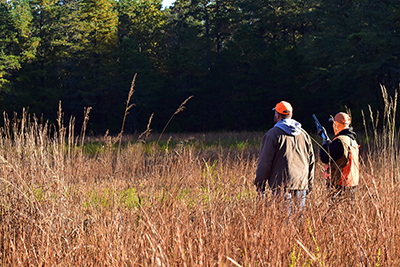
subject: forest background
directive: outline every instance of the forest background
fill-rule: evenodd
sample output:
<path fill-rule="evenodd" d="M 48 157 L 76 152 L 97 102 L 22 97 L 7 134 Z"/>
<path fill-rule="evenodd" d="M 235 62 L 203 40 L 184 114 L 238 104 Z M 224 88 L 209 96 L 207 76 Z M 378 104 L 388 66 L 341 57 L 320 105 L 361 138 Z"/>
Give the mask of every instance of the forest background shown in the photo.
<path fill-rule="evenodd" d="M 400 35 L 400 2 L 391 0 L 226 0 L 177 0 L 171 7 L 163 8 L 161 0 L 1 0 L 0 5 L 0 107 L 9 114 L 20 112 L 24 108 L 51 122 L 56 122 L 60 100 L 66 118 L 74 116 L 79 127 L 84 118 L 84 108 L 92 107 L 87 131 L 94 135 L 119 132 L 133 76 L 137 73 L 133 98 L 135 104 L 127 118 L 125 132 L 143 131 L 154 113 L 151 128 L 160 132 L 180 104 L 190 96 L 194 96 L 185 106 L 187 110 L 175 117 L 168 127 L 169 131 L 184 132 L 264 130 L 272 126 L 271 108 L 280 100 L 287 100 L 293 104 L 296 118 L 306 127 L 312 127 L 312 113 L 317 114 L 323 124 L 328 116 L 346 108 L 351 108 L 356 127 L 362 125 L 361 110 L 382 110 L 384 105 L 379 85 L 384 85 L 391 96 L 398 89 L 400 74 Z"/>

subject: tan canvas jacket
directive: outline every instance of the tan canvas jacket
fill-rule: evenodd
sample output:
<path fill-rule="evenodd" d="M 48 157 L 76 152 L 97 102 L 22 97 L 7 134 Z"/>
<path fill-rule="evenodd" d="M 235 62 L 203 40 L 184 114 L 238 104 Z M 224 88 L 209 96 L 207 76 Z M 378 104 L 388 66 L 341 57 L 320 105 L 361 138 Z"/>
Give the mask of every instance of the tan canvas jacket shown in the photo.
<path fill-rule="evenodd" d="M 255 184 L 259 190 L 264 191 L 267 182 L 271 190 L 277 190 L 281 188 L 285 190 L 306 190 L 311 191 L 313 187 L 315 159 L 310 137 L 303 132 L 295 136 L 287 133 L 283 130 L 277 127 L 272 127 L 264 136 L 262 142 L 257 170 L 256 173 Z"/>

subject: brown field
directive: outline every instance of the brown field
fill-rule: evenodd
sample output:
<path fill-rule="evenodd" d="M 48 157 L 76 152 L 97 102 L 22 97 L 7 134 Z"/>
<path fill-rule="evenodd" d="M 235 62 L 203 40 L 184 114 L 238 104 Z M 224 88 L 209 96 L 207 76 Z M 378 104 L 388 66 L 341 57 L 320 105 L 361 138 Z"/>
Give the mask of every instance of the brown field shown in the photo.
<path fill-rule="evenodd" d="M 398 152 L 396 139 L 378 134 L 373 141 L 363 145 L 360 186 L 353 206 L 346 201 L 331 204 L 325 191 L 321 163 L 317 165 L 315 190 L 309 195 L 306 210 L 288 217 L 281 201 L 273 201 L 268 197 L 261 201 L 257 197 L 253 183 L 262 133 L 224 133 L 164 135 L 159 143 L 150 135 L 146 142 L 137 141 L 137 137 L 125 137 L 121 147 L 110 136 L 90 140 L 82 138 L 74 139 L 70 133 L 73 128 L 47 127 L 25 117 L 16 123 L 7 122 L 0 137 L 1 203 L 0 257 L 2 266 L 400 266 L 400 219 L 398 207 L 400 202 Z"/>

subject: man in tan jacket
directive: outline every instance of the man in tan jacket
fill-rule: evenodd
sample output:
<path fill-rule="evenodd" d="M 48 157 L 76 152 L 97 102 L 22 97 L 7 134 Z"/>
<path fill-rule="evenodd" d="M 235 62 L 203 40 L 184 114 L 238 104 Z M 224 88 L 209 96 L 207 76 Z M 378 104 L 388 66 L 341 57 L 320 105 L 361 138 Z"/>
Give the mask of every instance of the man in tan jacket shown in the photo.
<path fill-rule="evenodd" d="M 301 124 L 292 118 L 293 110 L 291 104 L 285 101 L 281 101 L 274 107 L 275 114 L 274 119 L 275 125 L 264 135 L 260 152 L 256 176 L 254 183 L 257 187 L 257 191 L 263 194 L 267 183 L 269 188 L 275 197 L 283 193 L 286 199 L 299 201 L 301 208 L 305 203 L 305 195 L 313 189 L 315 159 L 311 141 L 307 133 L 301 128 Z"/>

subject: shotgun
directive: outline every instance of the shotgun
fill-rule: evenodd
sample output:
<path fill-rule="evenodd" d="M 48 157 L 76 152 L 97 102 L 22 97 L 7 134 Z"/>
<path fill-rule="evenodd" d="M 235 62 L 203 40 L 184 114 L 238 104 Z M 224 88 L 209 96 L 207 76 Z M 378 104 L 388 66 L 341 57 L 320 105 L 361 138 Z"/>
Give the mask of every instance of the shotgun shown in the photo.
<path fill-rule="evenodd" d="M 317 118 L 315 114 L 312 115 L 315 121 L 316 129 L 317 127 L 318 132 L 323 139 L 325 141 L 329 140 L 329 137 L 327 135 L 325 130 L 320 123 Z"/>

